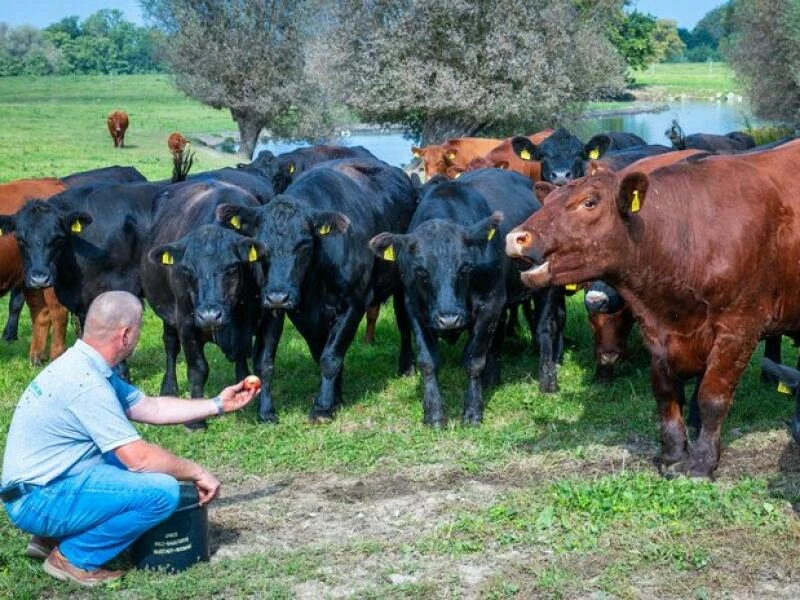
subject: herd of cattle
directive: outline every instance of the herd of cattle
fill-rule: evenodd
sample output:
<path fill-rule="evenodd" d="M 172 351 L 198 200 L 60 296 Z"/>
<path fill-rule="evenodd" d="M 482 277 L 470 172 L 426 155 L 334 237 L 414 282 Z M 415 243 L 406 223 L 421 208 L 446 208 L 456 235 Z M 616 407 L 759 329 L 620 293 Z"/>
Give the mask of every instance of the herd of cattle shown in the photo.
<path fill-rule="evenodd" d="M 673 136 L 673 147 L 650 145 L 631 133 L 598 134 L 585 144 L 565 129 L 506 139 L 463 138 L 412 150 L 424 165 L 426 182 L 378 159 L 362 147 L 314 146 L 279 155 L 263 152 L 250 163 L 187 176 L 186 140 L 178 134 L 169 137 L 176 171 L 170 180 L 149 182 L 133 167 L 110 167 L 54 179 L 23 180 L 0 185 L 0 294 L 11 291 L 9 320 L 2 338 L 16 340 L 19 312 L 26 301 L 34 323 L 29 357 L 35 364 L 43 361 L 48 329 L 52 327 L 51 360 L 63 352 L 68 311 L 83 324 L 90 301 L 106 290 L 126 290 L 146 300 L 162 321 L 166 366 L 160 394 L 177 395 L 176 359 L 183 348 L 192 398 L 202 396 L 209 368 L 202 348 L 213 341 L 235 365 L 237 381 L 248 374 L 248 359 L 262 380 L 258 412 L 262 422 L 277 422 L 271 387 L 275 355 L 287 315 L 304 339 L 322 374 L 310 416 L 312 422 L 331 420 L 340 403 L 344 357 L 365 314 L 371 339 L 379 306 L 392 296 L 400 342 L 399 371 L 407 374 L 415 364 L 422 377 L 424 423 L 441 427 L 447 420 L 437 382 L 439 337 L 452 343 L 465 331 L 464 363 L 468 378 L 461 421 L 476 425 L 482 420 L 484 390 L 500 381 L 500 352 L 521 307 L 539 350 L 538 379 L 541 392 L 554 392 L 564 348 L 565 296 L 582 286 L 595 342 L 596 377 L 610 379 L 635 319 L 651 355 L 652 384 L 661 417 L 662 470 L 711 477 L 720 457 L 720 430 L 738 380 L 760 338 L 768 337 L 767 356 L 780 363 L 780 335 L 800 333 L 800 185 L 792 171 L 800 156 L 800 141 L 783 140 L 758 148 L 747 134 Z M 687 421 L 699 431 L 690 445 L 683 417 L 685 382 L 698 379 Z M 767 377 L 791 379 L 793 371 L 771 363 Z"/>

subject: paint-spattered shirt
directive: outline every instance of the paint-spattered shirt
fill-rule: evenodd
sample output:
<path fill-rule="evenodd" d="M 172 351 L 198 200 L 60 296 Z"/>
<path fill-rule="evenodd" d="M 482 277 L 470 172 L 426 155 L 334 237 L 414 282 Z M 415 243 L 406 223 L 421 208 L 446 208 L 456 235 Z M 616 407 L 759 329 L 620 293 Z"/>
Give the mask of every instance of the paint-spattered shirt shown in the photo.
<path fill-rule="evenodd" d="M 13 415 L 6 443 L 2 471 L 2 487 L 18 483 L 44 485 L 57 478 L 76 474 L 103 461 L 103 454 L 141 438 L 124 413 L 134 406 L 145 394 L 124 381 L 113 371 L 98 352 L 80 339 L 71 348 L 42 371 L 31 383 L 23 393 Z"/>

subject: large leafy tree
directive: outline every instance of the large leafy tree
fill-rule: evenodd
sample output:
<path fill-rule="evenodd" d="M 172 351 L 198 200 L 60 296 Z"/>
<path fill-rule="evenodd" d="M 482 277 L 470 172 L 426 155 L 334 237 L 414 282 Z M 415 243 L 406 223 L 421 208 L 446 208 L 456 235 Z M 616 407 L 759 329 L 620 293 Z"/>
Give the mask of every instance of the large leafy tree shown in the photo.
<path fill-rule="evenodd" d="M 750 100 L 756 114 L 764 118 L 780 120 L 800 127 L 800 0 L 737 0 L 732 15 L 732 32 L 728 40 L 727 55 L 731 64 L 746 86 Z"/>
<path fill-rule="evenodd" d="M 610 0 L 580 6 L 571 0 L 543 0 L 536 2 L 519 2 L 515 0 L 437 0 L 340 0 L 340 27 L 330 39 L 332 67 L 327 70 L 335 79 L 344 101 L 368 120 L 405 124 L 423 144 L 436 143 L 453 136 L 527 131 L 563 120 L 575 114 L 584 102 L 623 86 L 624 63 L 606 33 L 607 22 L 597 4 L 621 5 Z"/>
<path fill-rule="evenodd" d="M 268 125 L 274 133 L 304 138 L 319 132 L 327 114 L 324 106 L 317 104 L 319 93 L 307 75 L 305 42 L 311 30 L 309 3 L 305 0 L 143 0 L 141 4 L 146 15 L 157 23 L 167 34 L 166 58 L 173 72 L 177 86 L 188 95 L 216 108 L 229 110 L 240 131 L 242 154 L 251 155 L 261 129 Z"/>

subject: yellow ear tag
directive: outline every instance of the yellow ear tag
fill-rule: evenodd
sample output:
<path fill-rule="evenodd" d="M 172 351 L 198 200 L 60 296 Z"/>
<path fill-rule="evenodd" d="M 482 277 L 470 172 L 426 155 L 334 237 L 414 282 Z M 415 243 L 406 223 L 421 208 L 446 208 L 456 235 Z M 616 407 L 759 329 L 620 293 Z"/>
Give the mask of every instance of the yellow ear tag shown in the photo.
<path fill-rule="evenodd" d="M 639 194 L 638 190 L 634 190 L 633 192 L 630 209 L 632 213 L 637 213 L 640 209 L 640 203 Z"/>
<path fill-rule="evenodd" d="M 161 260 L 162 264 L 167 265 L 173 265 L 174 261 L 173 257 L 168 251 L 164 251 L 162 254 Z"/>
<path fill-rule="evenodd" d="M 449 160 L 451 160 L 455 158 L 456 154 L 454 151 L 451 151 L 446 154 L 446 158 Z"/>
<path fill-rule="evenodd" d="M 288 168 L 288 170 L 289 174 L 293 174 L 295 171 L 295 166 L 294 164 L 290 164 Z"/>
<path fill-rule="evenodd" d="M 421 152 L 417 151 L 412 152 L 412 153 L 415 158 L 419 158 L 422 156 Z"/>
<path fill-rule="evenodd" d="M 255 247 L 251 245 L 249 250 L 248 257 L 248 261 L 251 262 L 256 262 L 258 259 L 257 251 L 256 251 Z"/>
<path fill-rule="evenodd" d="M 519 153 L 519 157 L 524 160 L 529 161 L 530 161 L 532 157 L 530 153 L 527 149 L 522 149 Z"/>
<path fill-rule="evenodd" d="M 330 234 L 331 230 L 331 226 L 328 224 L 324 224 L 320 226 L 319 230 L 319 234 L 324 236 Z"/>
<path fill-rule="evenodd" d="M 595 148 L 588 155 L 590 159 L 594 160 L 599 158 L 600 156 L 599 149 Z"/>
<path fill-rule="evenodd" d="M 3 231 L 1 227 L 0 229 L 0 236 L 4 235 L 3 234 Z"/>
<path fill-rule="evenodd" d="M 384 260 L 389 261 L 393 261 L 395 260 L 395 256 L 393 246 L 389 246 L 384 249 L 383 254 L 382 256 Z"/>
<path fill-rule="evenodd" d="M 566 284 L 565 286 L 565 290 L 568 291 L 576 291 L 578 287 L 577 284 Z"/>
<path fill-rule="evenodd" d="M 495 235 L 496 231 L 496 228 L 492 228 L 488 230 L 487 236 L 487 240 L 491 241 Z"/>
<path fill-rule="evenodd" d="M 230 222 L 231 226 L 238 230 L 241 228 L 241 224 L 240 217 L 237 215 L 232 216 L 229 222 Z"/>
<path fill-rule="evenodd" d="M 76 233 L 76 234 L 81 232 L 82 231 L 82 227 L 80 221 L 76 220 L 72 223 L 71 228 L 71 232 Z"/>
<path fill-rule="evenodd" d="M 784 394 L 790 394 L 792 393 L 790 388 L 783 382 L 779 382 L 777 389 L 778 392 Z"/>
<path fill-rule="evenodd" d="M 454 179 L 458 179 L 462 174 L 462 172 L 458 172 L 454 175 Z"/>

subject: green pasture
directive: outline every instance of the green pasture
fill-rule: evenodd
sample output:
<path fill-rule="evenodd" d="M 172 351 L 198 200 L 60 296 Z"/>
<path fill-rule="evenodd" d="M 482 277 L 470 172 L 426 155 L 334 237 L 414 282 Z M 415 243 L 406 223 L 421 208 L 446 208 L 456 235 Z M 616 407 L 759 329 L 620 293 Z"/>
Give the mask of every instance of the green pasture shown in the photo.
<path fill-rule="evenodd" d="M 279 348 L 273 387 L 279 425 L 259 425 L 254 408 L 210 422 L 208 432 L 189 434 L 181 427 L 139 427 L 145 438 L 208 466 L 223 482 L 223 494 L 247 515 L 239 524 L 211 511 L 213 561 L 177 575 L 133 571 L 109 589 L 86 591 L 54 580 L 22 554 L 27 537 L 11 526 L 0 510 L 0 598 L 327 598 L 705 598 L 790 597 L 798 595 L 798 522 L 795 510 L 800 500 L 800 456 L 783 423 L 793 412 L 793 400 L 759 381 L 760 346 L 742 380 L 723 432 L 723 452 L 717 482 L 660 479 L 653 461 L 658 452 L 657 416 L 649 383 L 647 354 L 634 331 L 630 356 L 609 386 L 593 383 L 593 352 L 581 293 L 569 299 L 566 354 L 555 395 L 540 394 L 529 331 L 507 345 L 502 364 L 502 385 L 489 393 L 483 426 L 462 428 L 459 419 L 466 378 L 459 363 L 463 339 L 452 347 L 442 343 L 441 386 L 451 424 L 439 431 L 422 426 L 420 376 L 396 376 L 398 338 L 391 309 L 382 310 L 374 346 L 363 344 L 363 325 L 347 356 L 344 375 L 344 403 L 336 419 L 328 426 L 310 426 L 306 420 L 320 377 L 301 337 L 288 325 Z M 112 164 L 133 164 L 154 179 L 170 174 L 164 139 L 171 131 L 210 132 L 232 129 L 228 114 L 200 106 L 173 92 L 164 76 L 0 80 L 0 172 L 3 179 L 65 173 Z M 18 343 L 0 343 L 0 443 L 2 447 L 17 397 L 39 370 L 27 364 L 30 323 L 24 315 Z M 148 394 L 158 393 L 164 361 L 159 320 L 148 310 L 138 350 L 130 362 L 133 380 Z M 131 113 L 130 149 L 115 151 L 105 128 L 104 115 L 116 107 Z M 209 396 L 233 381 L 233 368 L 215 347 L 206 346 L 212 371 L 206 388 Z M 314 503 L 299 516 L 280 500 L 288 492 L 302 499 L 304 490 L 321 490 L 328 521 Z M 319 530 L 299 527 L 286 544 L 272 541 L 287 533 L 281 525 L 323 518 L 321 529 L 338 527 L 342 535 L 325 537 Z M 386 509 L 387 523 L 402 523 L 393 534 L 376 533 L 374 513 Z M 242 491 L 274 487 L 283 491 L 257 499 L 258 512 L 247 513 L 255 496 Z M 203 168 L 234 162 L 234 157 L 201 154 Z M 358 526 L 344 527 L 340 517 L 352 508 Z M 413 492 L 419 494 L 419 505 L 395 504 Z M 784 362 L 793 365 L 798 353 L 786 343 Z M 186 396 L 185 370 L 182 363 L 178 379 Z M 254 540 L 251 545 L 237 545 L 237 537 Z M 420 524 L 413 520 L 415 510 L 426 516 Z M 8 313 L 3 298 L 0 325 Z M 426 512 L 427 502 L 442 501 Z"/>
<path fill-rule="evenodd" d="M 650 65 L 645 71 L 631 73 L 635 83 L 632 87 L 636 90 L 644 92 L 649 96 L 684 95 L 699 98 L 710 98 L 719 94 L 724 95 L 728 93 L 742 93 L 732 70 L 726 63 L 713 62 L 711 63 L 666 63 Z"/>

